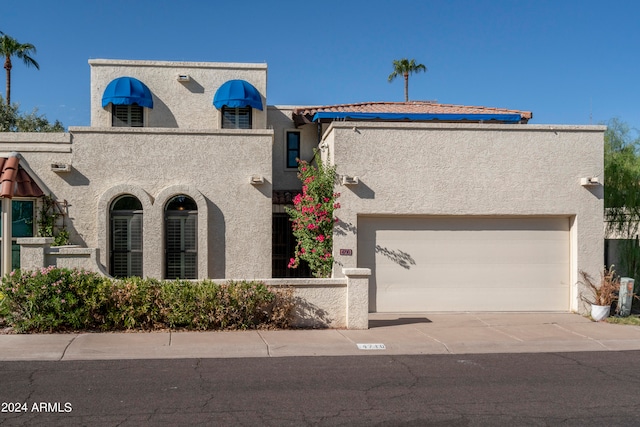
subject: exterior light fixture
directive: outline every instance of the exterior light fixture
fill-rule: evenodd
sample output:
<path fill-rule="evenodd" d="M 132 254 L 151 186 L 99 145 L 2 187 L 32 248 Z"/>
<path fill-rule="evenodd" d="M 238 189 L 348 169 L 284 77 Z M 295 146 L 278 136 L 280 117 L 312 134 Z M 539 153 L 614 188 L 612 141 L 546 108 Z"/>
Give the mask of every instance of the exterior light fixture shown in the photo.
<path fill-rule="evenodd" d="M 355 176 L 350 176 L 344 175 L 341 177 L 341 181 L 342 185 L 357 185 L 359 182 L 359 178 Z"/>
<path fill-rule="evenodd" d="M 264 184 L 265 181 L 263 176 L 258 175 L 252 175 L 250 179 L 250 183 L 253 185 L 259 185 Z"/>
<path fill-rule="evenodd" d="M 595 186 L 600 184 L 600 182 L 599 177 L 583 177 L 585 178 L 581 178 L 581 185 L 584 186 Z"/>
<path fill-rule="evenodd" d="M 70 172 L 71 170 L 71 166 L 70 164 L 60 163 L 52 163 L 51 165 L 51 169 L 53 172 L 60 173 Z"/>

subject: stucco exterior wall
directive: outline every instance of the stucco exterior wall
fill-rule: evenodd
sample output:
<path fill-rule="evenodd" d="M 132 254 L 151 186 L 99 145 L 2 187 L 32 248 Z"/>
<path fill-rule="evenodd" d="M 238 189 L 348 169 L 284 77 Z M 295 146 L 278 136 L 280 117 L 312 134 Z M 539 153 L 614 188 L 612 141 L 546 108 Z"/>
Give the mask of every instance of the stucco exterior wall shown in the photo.
<path fill-rule="evenodd" d="M 488 125 L 482 124 L 364 123 L 334 122 L 324 135 L 325 153 L 337 167 L 337 173 L 359 177 L 359 185 L 339 186 L 341 208 L 334 213 L 340 219 L 334 236 L 335 276 L 340 276 L 343 267 L 356 267 L 358 215 L 385 214 L 436 216 L 450 215 L 463 216 L 565 216 L 571 218 L 572 283 L 578 282 L 578 271 L 584 270 L 597 275 L 603 261 L 603 186 L 583 187 L 579 178 L 603 175 L 603 126 Z M 575 289 L 572 294 L 572 309 L 577 309 L 578 294 Z M 340 256 L 339 249 L 352 249 L 353 256 Z"/>
<path fill-rule="evenodd" d="M 309 161 L 313 158 L 313 149 L 318 146 L 318 138 L 316 125 L 308 125 L 296 128 L 292 119 L 293 106 L 270 106 L 268 109 L 268 120 L 269 128 L 273 129 L 274 133 L 274 143 L 272 152 L 273 162 L 274 190 L 286 190 L 301 189 L 301 184 L 297 176 L 297 168 L 287 168 L 286 159 L 286 131 L 296 131 L 300 132 L 300 153 L 301 159 Z"/>
<path fill-rule="evenodd" d="M 0 134 L 0 152 L 19 151 L 33 171 L 46 185 L 56 198 L 68 202 L 67 226 L 71 233 L 71 242 L 86 247 L 99 249 L 100 263 L 108 267 L 108 212 L 111 202 L 120 194 L 128 193 L 136 195 L 143 203 L 144 276 L 162 277 L 164 260 L 163 217 L 165 203 L 174 195 L 185 194 L 194 199 L 198 205 L 198 276 L 214 278 L 241 277 L 249 279 L 271 276 L 271 194 L 272 190 L 271 155 L 273 132 L 269 130 L 255 130 L 183 131 L 178 129 L 124 128 L 84 128 L 70 128 L 71 137 L 66 141 L 57 134 L 48 141 L 36 133 L 31 139 L 22 134 Z M 71 172 L 57 173 L 51 171 L 51 163 L 55 162 L 71 164 Z M 259 185 L 249 184 L 251 175 L 263 176 L 266 183 Z"/>
<path fill-rule="evenodd" d="M 228 80 L 241 79 L 251 83 L 261 94 L 263 101 L 263 111 L 253 109 L 253 129 L 266 129 L 267 105 L 266 107 L 267 64 L 147 61 L 93 59 L 88 62 L 91 68 L 91 127 L 111 127 L 111 106 L 102 108 L 102 96 L 108 84 L 118 77 L 133 77 L 144 83 L 152 93 L 155 108 L 146 110 L 145 127 L 162 127 L 188 129 L 221 129 L 221 120 L 219 112 L 213 105 L 213 98 L 218 88 Z M 177 75 L 188 75 L 191 79 L 187 82 L 177 81 Z"/>

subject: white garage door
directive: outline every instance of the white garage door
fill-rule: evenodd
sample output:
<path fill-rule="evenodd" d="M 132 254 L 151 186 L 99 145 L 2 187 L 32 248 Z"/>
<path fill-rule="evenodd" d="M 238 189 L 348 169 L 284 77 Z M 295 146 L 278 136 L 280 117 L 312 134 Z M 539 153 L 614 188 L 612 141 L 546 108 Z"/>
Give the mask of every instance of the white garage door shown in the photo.
<path fill-rule="evenodd" d="M 379 312 L 445 311 L 569 311 L 569 269 L 570 263 L 569 218 L 543 217 L 526 218 L 442 217 L 358 217 L 358 266 L 373 269 L 370 284 L 370 311 Z"/>

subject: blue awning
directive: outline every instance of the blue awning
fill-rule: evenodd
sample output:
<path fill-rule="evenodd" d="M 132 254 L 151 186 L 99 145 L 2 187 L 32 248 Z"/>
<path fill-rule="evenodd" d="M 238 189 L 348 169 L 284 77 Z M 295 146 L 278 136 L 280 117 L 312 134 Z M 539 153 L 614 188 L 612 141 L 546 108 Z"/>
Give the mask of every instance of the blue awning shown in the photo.
<path fill-rule="evenodd" d="M 120 77 L 110 82 L 105 89 L 102 100 L 102 106 L 105 107 L 110 103 L 117 105 L 130 105 L 135 104 L 149 108 L 153 108 L 153 101 L 151 93 L 148 87 L 140 81 L 131 77 Z"/>
<path fill-rule="evenodd" d="M 217 109 L 221 109 L 223 106 L 232 107 L 245 107 L 249 106 L 259 110 L 263 110 L 263 107 L 261 95 L 255 87 L 246 81 L 242 80 L 229 80 L 222 85 L 216 92 L 214 97 L 213 104 Z"/>
<path fill-rule="evenodd" d="M 471 121 L 475 122 L 484 121 L 497 121 L 505 123 L 519 123 L 522 119 L 521 114 L 452 114 L 442 113 L 438 114 L 416 113 L 368 113 L 346 112 L 316 112 L 313 117 L 313 122 L 326 119 L 378 120 L 405 121 L 456 121 Z"/>

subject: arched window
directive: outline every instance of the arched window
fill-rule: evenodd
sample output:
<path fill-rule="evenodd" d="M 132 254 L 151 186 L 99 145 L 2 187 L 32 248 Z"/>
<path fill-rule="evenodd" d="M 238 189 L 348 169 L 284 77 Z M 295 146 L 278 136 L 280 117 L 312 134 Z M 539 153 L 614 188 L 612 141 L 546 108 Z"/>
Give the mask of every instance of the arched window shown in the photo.
<path fill-rule="evenodd" d="M 197 278 L 197 205 L 194 200 L 185 195 L 178 195 L 170 199 L 167 203 L 165 209 L 165 278 L 170 279 L 193 279 Z"/>
<path fill-rule="evenodd" d="M 122 277 L 143 276 L 143 248 L 142 231 L 143 227 L 142 206 L 141 202 L 135 197 L 131 195 L 124 195 L 119 197 L 112 203 L 110 211 L 110 274 L 116 277 Z"/>

